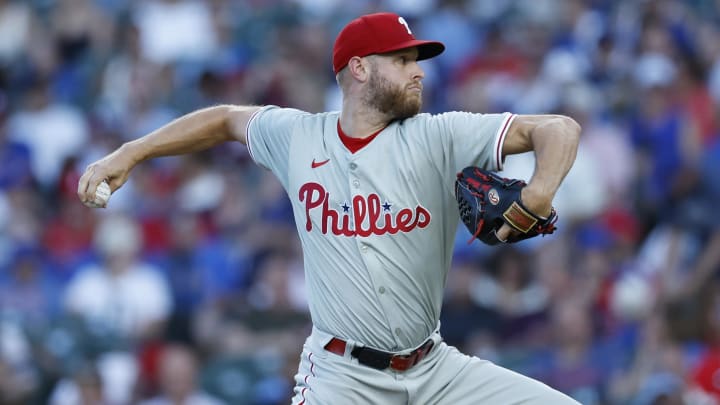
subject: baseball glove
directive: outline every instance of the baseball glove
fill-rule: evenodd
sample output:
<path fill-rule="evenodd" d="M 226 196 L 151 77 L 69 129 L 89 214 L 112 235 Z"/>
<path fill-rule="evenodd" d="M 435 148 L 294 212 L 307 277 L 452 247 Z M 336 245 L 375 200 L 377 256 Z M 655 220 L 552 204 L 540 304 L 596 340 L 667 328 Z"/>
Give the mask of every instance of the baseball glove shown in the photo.
<path fill-rule="evenodd" d="M 494 245 L 501 242 L 506 243 L 513 243 L 542 234 L 552 234 L 556 228 L 555 223 L 558 217 L 553 207 L 548 218 L 539 217 L 526 208 L 521 201 L 521 190 L 527 185 L 523 180 L 503 178 L 494 173 L 475 167 L 468 167 L 458 173 L 455 185 L 455 193 L 459 208 L 461 219 L 473 236 L 468 243 L 472 242 L 476 238 L 489 245 Z M 504 222 L 515 230 L 507 240 L 501 240 L 497 237 L 496 232 Z"/>

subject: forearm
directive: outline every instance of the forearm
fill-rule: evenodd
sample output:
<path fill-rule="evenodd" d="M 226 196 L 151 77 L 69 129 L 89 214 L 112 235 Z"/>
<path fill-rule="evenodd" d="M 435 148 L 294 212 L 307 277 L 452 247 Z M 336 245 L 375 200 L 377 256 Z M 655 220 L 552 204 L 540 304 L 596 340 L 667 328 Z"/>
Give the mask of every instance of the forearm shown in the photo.
<path fill-rule="evenodd" d="M 125 144 L 113 152 L 88 166 L 78 182 L 78 197 L 85 203 L 94 201 L 96 188 L 100 182 L 107 181 L 113 193 L 125 183 L 132 169 L 139 163 L 155 157 L 186 154 L 207 149 L 227 141 L 234 140 L 247 144 L 246 128 L 252 116 L 260 107 L 249 106 L 222 105 L 196 111 L 179 118 L 143 137 Z"/>
<path fill-rule="evenodd" d="M 232 106 L 222 105 L 199 110 L 181 117 L 143 137 L 127 143 L 120 148 L 121 153 L 127 154 L 133 165 L 152 158 L 164 156 L 179 155 L 201 151 L 234 139 L 229 129 L 228 121 Z"/>
<path fill-rule="evenodd" d="M 523 193 L 523 202 L 529 205 L 528 208 L 541 215 L 549 214 L 552 200 L 560 185 L 572 166 L 576 156 L 581 128 L 575 121 L 567 117 L 557 116 L 546 120 L 535 127 L 530 131 L 529 138 L 536 162 L 534 173 Z"/>

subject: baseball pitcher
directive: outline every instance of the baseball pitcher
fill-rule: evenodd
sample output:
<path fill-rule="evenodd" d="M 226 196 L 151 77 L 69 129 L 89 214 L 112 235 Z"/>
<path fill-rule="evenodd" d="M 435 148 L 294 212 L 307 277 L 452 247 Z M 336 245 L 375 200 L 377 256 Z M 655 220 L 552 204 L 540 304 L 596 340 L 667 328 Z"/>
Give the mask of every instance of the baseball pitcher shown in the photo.
<path fill-rule="evenodd" d="M 246 144 L 255 163 L 275 173 L 292 202 L 297 230 L 303 246 L 305 272 L 313 330 L 303 346 L 291 404 L 315 405 L 376 404 L 577 404 L 574 400 L 543 384 L 479 358 L 468 356 L 443 342 L 438 328 L 442 297 L 459 219 L 456 180 L 467 166 L 490 171 L 501 170 L 505 155 L 533 151 L 537 161 L 534 175 L 520 191 L 518 201 L 490 231 L 497 241 L 514 241 L 516 235 L 553 216 L 552 199 L 575 158 L 581 128 L 569 117 L 547 115 L 481 114 L 455 111 L 437 115 L 420 114 L 424 73 L 417 62 L 443 53 L 444 44 L 416 39 L 406 21 L 394 13 L 376 13 L 352 20 L 339 34 L 333 48 L 333 69 L 343 94 L 342 111 L 316 114 L 274 106 L 216 106 L 190 113 L 145 136 L 128 143 L 88 167 L 78 183 L 78 196 L 82 202 L 93 202 L 97 185 L 107 180 L 113 192 L 124 184 L 134 166 L 153 157 L 192 153 L 232 140 Z M 490 205 L 503 196 L 490 192 Z"/>

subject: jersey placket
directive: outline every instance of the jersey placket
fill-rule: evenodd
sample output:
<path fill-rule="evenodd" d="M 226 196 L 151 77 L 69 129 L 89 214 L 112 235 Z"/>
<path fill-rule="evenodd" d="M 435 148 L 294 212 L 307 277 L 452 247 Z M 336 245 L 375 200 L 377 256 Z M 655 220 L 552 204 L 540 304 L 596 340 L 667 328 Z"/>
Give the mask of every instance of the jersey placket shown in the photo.
<path fill-rule="evenodd" d="M 388 323 L 386 326 L 390 331 L 393 337 L 395 350 L 403 346 L 402 341 L 403 335 L 403 331 L 400 327 L 401 323 L 399 317 L 402 314 L 394 307 L 391 294 L 393 293 L 392 289 L 389 285 L 389 281 L 385 275 L 386 270 L 378 258 L 373 245 L 377 236 L 364 237 L 356 236 L 355 239 L 358 247 L 374 288 L 375 294 L 382 309 L 384 317 Z M 366 199 L 369 191 L 365 191 L 363 185 L 363 172 L 360 166 L 354 159 L 349 162 L 349 181 L 353 196 L 359 195 Z M 384 237 L 390 237 L 388 234 Z"/>

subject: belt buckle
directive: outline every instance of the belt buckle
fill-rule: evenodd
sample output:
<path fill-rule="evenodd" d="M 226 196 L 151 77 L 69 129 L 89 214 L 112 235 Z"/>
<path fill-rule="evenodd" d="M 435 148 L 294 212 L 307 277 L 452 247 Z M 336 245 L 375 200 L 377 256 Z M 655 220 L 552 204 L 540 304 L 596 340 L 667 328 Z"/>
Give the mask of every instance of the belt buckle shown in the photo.
<path fill-rule="evenodd" d="M 412 352 L 406 355 L 395 355 L 390 358 L 390 368 L 400 371 L 405 371 L 415 366 L 433 349 L 434 342 L 430 339 L 423 344 L 423 345 Z M 395 364 L 402 359 L 403 363 L 401 364 Z"/>
<path fill-rule="evenodd" d="M 417 352 L 415 352 L 405 355 L 395 355 L 390 358 L 389 367 L 397 371 L 405 371 L 409 369 L 415 365 L 419 361 L 417 357 Z M 403 360 L 403 364 L 397 364 L 397 362 Z"/>

